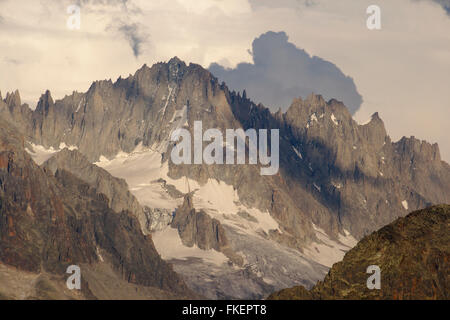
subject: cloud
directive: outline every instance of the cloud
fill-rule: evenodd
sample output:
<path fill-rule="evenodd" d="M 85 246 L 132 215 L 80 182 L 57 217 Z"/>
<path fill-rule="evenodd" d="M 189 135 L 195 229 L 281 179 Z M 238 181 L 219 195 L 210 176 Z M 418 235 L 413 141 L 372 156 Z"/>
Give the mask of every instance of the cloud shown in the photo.
<path fill-rule="evenodd" d="M 79 0 L 78 4 L 80 5 L 82 11 L 91 14 L 99 15 L 111 22 L 106 26 L 105 31 L 110 32 L 119 32 L 129 44 L 135 57 L 137 58 L 142 54 L 143 46 L 149 39 L 149 34 L 145 31 L 145 27 L 140 23 L 134 22 L 138 17 L 142 15 L 142 11 L 139 5 L 127 0 Z"/>
<path fill-rule="evenodd" d="M 240 91 L 246 89 L 247 95 L 256 102 L 260 102 L 275 111 L 279 108 L 286 110 L 290 105 L 293 99 L 300 96 L 305 97 L 314 92 L 322 95 L 327 99 L 335 98 L 344 102 L 353 114 L 361 107 L 362 97 L 357 91 L 353 79 L 343 74 L 341 70 L 332 63 L 315 56 L 311 56 L 306 52 L 288 41 L 288 37 L 285 32 L 268 32 L 253 40 L 252 53 L 253 63 L 240 63 L 235 69 L 227 69 L 214 62 L 209 68 L 212 73 L 231 88 Z"/>
<path fill-rule="evenodd" d="M 140 30 L 139 25 L 135 23 L 131 24 L 125 24 L 119 27 L 118 30 L 124 35 L 131 47 L 133 51 L 133 53 L 136 58 L 139 57 L 142 52 L 142 45 L 147 41 L 149 37 L 144 33 Z"/>
<path fill-rule="evenodd" d="M 6 64 L 7 63 L 17 65 L 18 65 L 22 62 L 18 60 L 17 59 L 5 57 L 3 60 Z"/>
<path fill-rule="evenodd" d="M 294 8 L 299 10 L 303 8 L 304 7 L 310 7 L 318 4 L 318 0 L 280 0 L 276 1 L 270 0 L 250 0 L 251 7 L 256 10 L 264 7 L 271 8 Z"/>
<path fill-rule="evenodd" d="M 450 0 L 432 0 L 435 2 L 439 4 L 444 8 L 448 15 L 449 14 L 450 16 Z"/>
<path fill-rule="evenodd" d="M 410 0 L 415 2 L 419 2 L 426 1 L 424 2 L 434 3 L 439 5 L 444 9 L 446 13 L 450 16 L 450 0 Z"/>

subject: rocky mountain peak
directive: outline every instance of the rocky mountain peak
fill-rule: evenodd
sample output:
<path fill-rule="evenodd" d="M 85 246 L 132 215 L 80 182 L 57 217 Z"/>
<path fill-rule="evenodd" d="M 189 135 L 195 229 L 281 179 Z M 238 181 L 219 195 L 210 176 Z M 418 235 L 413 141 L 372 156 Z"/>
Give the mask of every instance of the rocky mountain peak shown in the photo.
<path fill-rule="evenodd" d="M 417 139 L 413 136 L 409 137 L 411 138 L 404 137 L 395 143 L 396 151 L 404 157 L 409 157 L 411 162 L 421 160 L 425 162 L 430 161 L 436 161 L 440 162 L 441 160 L 439 147 L 437 143 L 431 144 L 426 141 L 421 140 Z"/>
<path fill-rule="evenodd" d="M 301 97 L 294 99 L 284 116 L 286 121 L 300 130 L 305 128 L 315 131 L 315 129 L 326 127 L 332 131 L 336 131 L 343 123 L 345 127 L 354 125 L 353 122 L 352 117 L 347 108 L 343 103 L 337 100 L 333 99 L 327 102 L 321 95 L 311 94 L 305 99 L 302 99 Z M 328 124 L 325 126 L 322 124 Z"/>
<path fill-rule="evenodd" d="M 186 66 L 185 62 L 180 59 L 176 56 L 172 58 L 167 62 L 169 69 L 177 70 L 185 69 L 186 67 Z"/>
<path fill-rule="evenodd" d="M 376 113 L 372 114 L 371 119 L 371 121 L 382 121 L 380 117 L 379 118 L 379 114 L 378 112 L 374 112 Z"/>
<path fill-rule="evenodd" d="M 185 62 L 180 59 L 176 56 L 172 57 L 168 62 L 169 65 L 175 65 L 179 64 L 180 65 L 184 65 L 185 67 Z"/>
<path fill-rule="evenodd" d="M 307 102 L 313 106 L 322 106 L 327 103 L 326 102 L 323 97 L 322 95 L 318 94 L 311 93 L 306 99 L 305 102 Z"/>
<path fill-rule="evenodd" d="M 148 88 L 155 79 L 155 77 L 157 81 L 166 81 L 173 86 L 173 85 L 181 82 L 188 68 L 185 63 L 177 57 L 172 57 L 167 63 L 161 62 L 149 67 L 145 64 L 139 69 L 138 69 L 134 75 L 129 77 L 127 80 L 135 85 L 140 88 L 144 88 L 144 92 Z"/>
<path fill-rule="evenodd" d="M 141 75 L 147 74 L 151 69 L 147 64 L 143 64 L 142 67 L 137 70 L 134 75 L 130 75 L 130 77 L 138 78 Z M 121 79 L 120 77 L 119 81 Z"/>
<path fill-rule="evenodd" d="M 88 91 L 88 93 L 97 93 L 103 90 L 110 89 L 114 86 L 110 78 L 109 80 L 94 81 L 91 85 Z"/>
<path fill-rule="evenodd" d="M 387 134 L 383 120 L 379 116 L 378 112 L 375 112 L 371 117 L 370 121 L 360 126 L 362 132 L 366 139 L 372 144 L 377 147 L 382 147 L 385 143 L 387 138 Z"/>
<path fill-rule="evenodd" d="M 20 94 L 18 90 L 13 91 L 15 92 L 9 93 L 9 92 L 7 93 L 5 101 L 8 106 L 10 107 L 21 106 L 21 101 Z"/>
<path fill-rule="evenodd" d="M 333 99 L 328 102 L 326 102 L 322 96 L 311 93 L 307 98 L 303 99 L 300 97 L 294 99 L 292 103 L 287 112 L 287 114 L 293 114 L 298 112 L 310 114 L 315 113 L 317 114 L 326 112 L 330 107 L 334 109 L 341 109 L 340 111 L 344 112 L 347 111 L 346 107 L 340 102 L 334 99 Z"/>
<path fill-rule="evenodd" d="M 180 81 L 181 81 L 186 70 L 186 64 L 177 57 L 176 56 L 169 60 L 168 65 L 169 72 L 169 76 L 168 78 L 170 82 L 174 82 L 176 83 Z"/>
<path fill-rule="evenodd" d="M 384 129 L 384 123 L 382 119 L 380 117 L 378 112 L 375 112 L 371 117 L 369 121 L 361 125 L 365 126 L 369 126 L 373 127 L 378 126 L 382 126 Z"/>
<path fill-rule="evenodd" d="M 46 115 L 48 114 L 50 108 L 54 105 L 54 101 L 49 90 L 48 90 L 43 94 L 42 94 L 39 100 L 36 110 L 38 113 Z"/>

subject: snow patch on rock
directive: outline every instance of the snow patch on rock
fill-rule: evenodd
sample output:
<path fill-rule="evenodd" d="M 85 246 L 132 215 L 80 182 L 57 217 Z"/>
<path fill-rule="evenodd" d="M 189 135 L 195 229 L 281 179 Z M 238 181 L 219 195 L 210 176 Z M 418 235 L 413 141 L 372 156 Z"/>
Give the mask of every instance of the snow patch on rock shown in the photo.
<path fill-rule="evenodd" d="M 233 186 L 210 178 L 205 185 L 201 185 L 196 181 L 185 177 L 175 180 L 168 176 L 169 167 L 167 162 L 162 163 L 162 154 L 150 148 L 140 147 L 129 154 L 121 152 L 114 158 L 109 160 L 102 156 L 96 164 L 108 171 L 112 175 L 126 180 L 132 192 L 141 204 L 154 208 L 160 208 L 174 210 L 182 203 L 183 198 L 175 199 L 171 198 L 160 184 L 155 182 L 159 179 L 165 180 L 167 184 L 172 185 L 180 192 L 187 193 L 194 191 L 193 200 L 194 207 L 198 210 L 202 209 L 212 217 L 218 219 L 221 223 L 228 224 L 240 229 L 244 232 L 249 232 L 257 235 L 261 230 L 267 233 L 271 230 L 279 230 L 279 225 L 270 215 L 268 211 L 263 212 L 255 208 L 249 208 L 241 204 L 237 191 Z M 245 211 L 256 219 L 257 223 L 248 221 L 237 213 Z M 231 215 L 235 219 L 228 219 Z"/>
<path fill-rule="evenodd" d="M 339 125 L 339 124 L 336 118 L 332 112 L 331 117 L 331 119 L 336 126 Z"/>
<path fill-rule="evenodd" d="M 403 206 L 405 210 L 408 210 L 408 204 L 407 200 L 403 200 L 402 202 L 402 206 Z"/>
<path fill-rule="evenodd" d="M 294 151 L 300 159 L 304 159 L 303 158 L 302 154 L 298 151 L 298 149 L 293 146 L 292 147 Z"/>
<path fill-rule="evenodd" d="M 58 149 L 52 148 L 54 147 L 47 148 L 41 145 L 37 145 L 30 142 L 29 143 L 29 144 L 32 148 L 32 150 L 25 148 L 25 149 L 30 155 L 36 164 L 40 165 L 42 164 L 49 159 L 55 154 L 62 150 L 62 149 L 67 148 L 72 151 L 78 149 L 76 146 L 67 146 L 64 142 L 60 143 L 59 147 Z"/>
<path fill-rule="evenodd" d="M 166 260 L 177 259 L 182 260 L 186 260 L 190 258 L 198 258 L 219 266 L 227 262 L 228 258 L 224 254 L 212 249 L 208 250 L 202 250 L 195 245 L 192 247 L 188 247 L 183 244 L 181 238 L 179 237 L 178 230 L 170 227 L 168 227 L 161 231 L 156 232 L 151 235 L 156 249 L 160 253 L 162 258 Z"/>
<path fill-rule="evenodd" d="M 357 241 L 348 231 L 344 230 L 344 235 L 339 234 L 338 241 L 330 239 L 330 238 L 325 231 L 313 224 L 314 229 L 316 233 L 316 236 L 319 241 L 311 244 L 311 245 L 304 249 L 305 256 L 310 259 L 319 263 L 327 267 L 331 267 L 335 263 L 342 260 L 344 254 L 354 246 L 356 245 Z"/>

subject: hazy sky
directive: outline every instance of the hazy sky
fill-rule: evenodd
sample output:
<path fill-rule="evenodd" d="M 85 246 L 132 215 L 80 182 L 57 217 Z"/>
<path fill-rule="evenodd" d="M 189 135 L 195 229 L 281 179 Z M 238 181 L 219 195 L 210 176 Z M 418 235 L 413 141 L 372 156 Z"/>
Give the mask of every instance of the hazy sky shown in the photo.
<path fill-rule="evenodd" d="M 268 31 L 285 32 L 292 44 L 311 55 L 332 63 L 346 76 L 352 78 L 363 100 L 360 110 L 354 116 L 361 123 L 378 111 L 393 139 L 412 135 L 439 144 L 444 158 L 450 161 L 450 140 L 447 127 L 450 113 L 450 16 L 443 8 L 450 8 L 448 0 L 278 0 L 85 0 L 0 0 L 0 89 L 4 97 L 6 92 L 18 88 L 24 101 L 35 104 L 41 93 L 49 88 L 56 99 L 75 90 L 86 91 L 93 80 L 115 78 L 133 73 L 145 62 L 150 65 L 158 61 L 166 61 L 176 55 L 188 62 L 195 62 L 207 67 L 214 61 L 227 68 L 235 68 L 240 62 L 253 63 L 251 52 L 253 41 Z M 369 31 L 366 26 L 366 7 L 374 3 L 381 7 L 381 30 Z M 81 30 L 67 29 L 67 6 L 78 3 L 81 7 Z"/>

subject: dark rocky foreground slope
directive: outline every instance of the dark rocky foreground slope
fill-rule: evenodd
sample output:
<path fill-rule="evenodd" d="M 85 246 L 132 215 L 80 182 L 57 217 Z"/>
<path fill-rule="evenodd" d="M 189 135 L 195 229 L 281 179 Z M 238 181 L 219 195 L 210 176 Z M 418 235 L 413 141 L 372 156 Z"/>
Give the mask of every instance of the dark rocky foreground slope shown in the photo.
<path fill-rule="evenodd" d="M 67 298 L 87 299 L 104 298 L 180 298 L 194 296 L 170 266 L 160 258 L 154 247 L 151 237 L 142 235 L 138 219 L 128 210 L 114 211 L 110 206 L 110 200 L 96 189 L 65 170 L 56 170 L 55 174 L 36 165 L 24 149 L 24 139 L 12 126 L 0 119 L 0 278 L 4 280 L 0 286 L 0 297 L 25 299 L 30 298 L 60 299 Z M 80 265 L 82 274 L 82 289 L 79 293 L 65 289 L 66 269 L 69 265 Z"/>
<path fill-rule="evenodd" d="M 302 286 L 282 290 L 271 295 L 269 299 L 283 300 L 294 299 L 436 299 L 450 299 L 450 205 L 438 205 L 414 212 L 396 221 L 365 237 L 354 248 L 347 252 L 343 260 L 332 267 L 325 279 L 317 284 L 309 291 Z M 366 273 L 366 268 L 371 265 L 378 265 L 381 270 L 381 289 L 368 290 L 366 283 L 367 279 L 370 275 Z"/>

